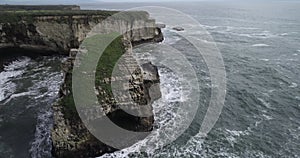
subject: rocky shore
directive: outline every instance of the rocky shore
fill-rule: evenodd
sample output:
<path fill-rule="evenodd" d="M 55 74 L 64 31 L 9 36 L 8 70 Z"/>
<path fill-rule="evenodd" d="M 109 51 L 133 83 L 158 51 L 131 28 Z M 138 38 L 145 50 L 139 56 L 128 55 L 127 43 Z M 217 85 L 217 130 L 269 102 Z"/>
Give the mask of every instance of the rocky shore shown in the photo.
<path fill-rule="evenodd" d="M 79 117 L 75 110 L 70 115 L 70 109 L 65 107 L 71 102 L 65 102 L 64 100 L 70 97 L 71 89 L 70 83 L 72 67 L 73 65 L 74 57 L 70 57 L 64 64 L 63 68 L 65 75 L 65 80 L 60 92 L 60 100 L 53 106 L 54 112 L 54 127 L 52 132 L 53 148 L 53 157 L 93 157 L 116 151 L 113 147 L 108 146 L 100 141 L 90 133 Z M 114 123 L 123 128 L 131 131 L 142 132 L 147 132 L 153 129 L 154 118 L 153 116 L 151 103 L 161 97 L 157 67 L 149 63 L 140 66 L 134 61 L 132 56 L 126 53 L 125 57 L 135 63 L 134 67 L 136 68 L 132 75 L 129 85 L 130 97 L 139 105 L 134 108 L 132 104 L 125 101 L 121 102 L 118 102 L 118 105 L 125 106 L 130 106 L 138 111 L 141 108 L 138 106 L 148 106 L 152 116 L 148 117 L 136 117 L 128 114 L 115 104 L 115 99 L 110 99 L 104 90 L 98 90 L 99 97 L 105 98 L 103 108 L 106 114 Z M 89 115 L 91 120 L 98 119 L 97 116 L 93 116 L 94 112 L 90 112 Z M 120 100 L 128 100 L 123 95 Z M 116 80 L 108 77 L 107 80 L 114 80 L 116 83 Z"/>
<path fill-rule="evenodd" d="M 64 76 L 64 81 L 60 88 L 59 99 L 53 106 L 54 116 L 54 126 L 52 132 L 52 153 L 54 157 L 96 157 L 116 150 L 95 138 L 86 127 L 79 117 L 75 107 L 72 92 L 72 73 L 75 57 L 79 50 L 78 48 L 91 30 L 105 19 L 118 12 L 112 11 L 80 11 L 77 7 L 59 11 L 51 9 L 43 11 L 36 11 L 34 6 L 29 8 L 21 6 L 27 11 L 0 11 L 0 49 L 10 49 L 17 53 L 28 52 L 36 54 L 43 54 L 52 55 L 57 54 L 70 55 L 62 65 Z M 137 131 L 146 132 L 152 130 L 154 120 L 151 103 L 155 100 L 161 97 L 157 67 L 149 63 L 142 65 L 138 65 L 129 49 L 136 45 L 148 42 L 160 42 L 164 39 L 161 30 L 156 24 L 154 19 L 150 19 L 148 12 L 139 11 L 137 12 L 129 12 L 126 16 L 132 21 L 124 20 L 109 20 L 102 25 L 123 34 L 111 47 L 106 57 L 112 56 L 124 58 L 127 63 L 130 74 L 128 84 L 129 86 L 124 89 L 129 91 L 128 96 L 120 95 L 113 98 L 108 86 L 114 82 L 125 79 L 121 76 L 111 76 L 110 67 L 116 64 L 117 60 L 107 64 L 99 68 L 98 82 L 96 84 L 97 94 L 106 115 L 118 126 L 131 131 Z M 140 117 L 131 115 L 123 111 L 121 107 L 125 107 L 133 109 L 139 113 L 148 113 L 147 117 Z M 98 116 L 89 115 L 91 120 Z M 119 66 L 120 71 L 125 67 Z M 126 100 L 133 100 L 134 104 Z M 130 31 L 123 32 L 129 28 Z M 110 61 L 104 58 L 103 61 Z"/>

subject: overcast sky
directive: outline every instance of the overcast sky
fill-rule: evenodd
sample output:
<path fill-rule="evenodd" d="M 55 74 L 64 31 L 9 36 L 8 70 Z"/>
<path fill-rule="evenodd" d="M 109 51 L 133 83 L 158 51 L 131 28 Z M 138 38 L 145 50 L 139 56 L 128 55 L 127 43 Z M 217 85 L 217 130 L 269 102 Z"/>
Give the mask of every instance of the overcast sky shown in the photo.
<path fill-rule="evenodd" d="M 183 1 L 183 2 L 190 1 L 229 1 L 227 0 L 0 0 L 0 4 L 78 4 L 103 2 L 160 2 L 164 1 L 164 2 Z M 300 0 L 252 0 L 255 1 L 261 1 L 259 2 L 266 1 L 300 1 Z M 246 1 L 244 0 L 229 0 L 232 1 Z"/>
<path fill-rule="evenodd" d="M 48 4 L 46 3 L 55 4 L 72 4 L 87 3 L 104 2 L 162 2 L 162 1 L 166 2 L 181 1 L 185 2 L 186 1 L 226 1 L 224 0 L 0 0 L 0 4 L 27 4 L 25 3 L 34 4 L 32 3 L 39 4 Z"/>

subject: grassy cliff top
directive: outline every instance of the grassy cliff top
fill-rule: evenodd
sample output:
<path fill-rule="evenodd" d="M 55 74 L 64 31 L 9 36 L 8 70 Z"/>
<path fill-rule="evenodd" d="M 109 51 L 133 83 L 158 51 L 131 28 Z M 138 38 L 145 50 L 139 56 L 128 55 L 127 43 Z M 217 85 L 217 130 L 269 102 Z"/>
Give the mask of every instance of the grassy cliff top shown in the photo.
<path fill-rule="evenodd" d="M 119 12 L 117 11 L 97 10 L 17 10 L 11 11 L 0 11 L 0 23 L 10 23 L 22 21 L 22 20 L 32 22 L 36 17 L 51 16 L 99 16 L 105 18 L 106 18 L 115 14 Z M 147 12 L 143 11 L 130 11 L 123 14 L 119 14 L 121 15 L 117 17 L 123 18 L 146 19 L 150 16 Z"/>
<path fill-rule="evenodd" d="M 0 11 L 0 23 L 11 22 L 18 22 L 22 20 L 29 20 L 29 21 L 35 18 L 35 17 L 50 16 L 79 16 L 77 15 L 86 16 L 90 16 L 97 15 L 101 16 L 106 17 L 110 16 L 118 12 L 114 11 L 104 11 L 96 10 L 98 11 L 82 10 L 31 10 L 29 11 L 19 10 L 17 11 Z"/>
<path fill-rule="evenodd" d="M 109 83 L 102 82 L 105 78 L 109 78 L 112 76 L 113 70 L 116 64 L 121 57 L 125 52 L 125 48 L 122 41 L 122 36 L 119 36 L 110 43 L 105 49 L 103 53 L 98 62 L 96 70 L 95 87 L 99 87 L 99 85 L 104 92 L 105 90 L 105 94 L 98 96 L 99 101 L 104 101 L 105 97 L 109 98 L 113 97 L 111 86 Z M 82 62 L 81 67 L 85 70 L 93 67 L 93 63 L 98 59 L 99 50 L 100 52 L 103 46 L 104 47 L 108 39 L 114 38 L 117 34 L 112 33 L 110 34 L 100 35 L 96 35 L 88 38 L 82 43 L 86 46 L 89 55 L 85 56 L 82 56 Z M 65 81 L 67 88 L 71 93 L 67 95 L 62 98 L 60 104 L 64 106 L 64 114 L 67 119 L 71 120 L 75 120 L 78 118 L 78 114 L 76 110 L 74 99 L 73 100 L 72 86 L 73 68 L 68 72 L 66 72 L 66 76 Z M 82 99 L 88 99 L 93 95 L 87 92 L 81 96 Z M 85 89 L 87 83 L 83 82 L 78 86 L 82 86 L 83 89 Z"/>
<path fill-rule="evenodd" d="M 26 11 L 31 10 L 80 10 L 80 6 L 76 5 L 0 5 L 0 10 L 3 11 L 11 11 L 24 10 L 28 10 Z"/>

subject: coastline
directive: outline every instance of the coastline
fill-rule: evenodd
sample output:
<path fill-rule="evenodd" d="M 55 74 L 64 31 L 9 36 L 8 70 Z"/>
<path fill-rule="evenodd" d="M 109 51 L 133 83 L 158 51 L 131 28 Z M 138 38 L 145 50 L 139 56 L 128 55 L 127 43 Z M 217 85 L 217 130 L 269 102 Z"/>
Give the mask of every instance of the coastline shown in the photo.
<path fill-rule="evenodd" d="M 56 157 L 72 157 L 80 155 L 80 157 L 96 157 L 104 154 L 113 152 L 118 150 L 106 145 L 95 138 L 87 129 L 79 117 L 75 108 L 74 102 L 72 101 L 71 78 L 72 68 L 75 56 L 70 56 L 64 64 L 63 68 L 65 79 L 60 91 L 60 99 L 54 106 L 54 128 L 52 132 L 53 148 L 53 155 Z M 153 101 L 160 98 L 161 96 L 159 88 L 159 80 L 158 71 L 156 67 L 150 63 L 142 66 L 136 64 L 137 71 L 135 69 L 133 80 L 135 80 L 133 87 L 139 87 L 131 89 L 130 91 L 133 98 L 140 106 L 152 104 Z M 101 83 L 96 83 L 96 87 L 103 87 L 98 89 L 98 97 L 104 106 L 103 107 L 106 111 L 106 115 L 115 123 L 124 129 L 137 131 L 152 131 L 154 120 L 153 116 L 144 118 L 134 117 L 126 113 L 122 110 L 119 110 L 115 104 L 115 99 L 110 99 L 111 95 L 109 91 L 105 90 L 106 84 L 101 86 Z M 141 69 L 148 73 L 152 74 L 154 76 L 158 76 L 154 79 L 147 80 L 142 74 Z M 123 51 L 132 46 L 127 44 L 129 42 L 121 42 L 123 46 L 118 46 L 122 47 Z M 112 79 L 108 76 L 99 76 L 104 84 L 106 78 Z M 125 52 L 123 52 L 127 59 L 132 60 L 132 56 L 129 54 L 125 55 Z M 149 93 L 156 94 L 154 98 L 150 98 Z M 156 92 L 150 91 L 150 87 L 155 87 Z M 146 69 L 151 69 L 151 67 L 155 68 L 152 72 Z M 90 120 L 97 119 L 98 115 L 93 117 Z M 77 54 L 75 50 L 69 54 Z M 128 120 L 125 122 L 121 120 Z"/>
<path fill-rule="evenodd" d="M 87 129 L 78 116 L 73 100 L 71 87 L 72 71 L 73 64 L 77 49 L 88 33 L 93 27 L 102 21 L 107 17 L 117 12 L 114 11 L 90 11 L 70 10 L 56 11 L 51 9 L 46 11 L 26 10 L 18 10 L 13 12 L 7 11 L 0 12 L 6 16 L 0 19 L 0 49 L 12 50 L 16 50 L 16 55 L 31 55 L 35 56 L 46 55 L 53 55 L 62 54 L 71 56 L 62 64 L 62 69 L 64 73 L 63 82 L 60 88 L 59 99 L 53 106 L 54 116 L 54 126 L 52 132 L 52 152 L 53 156 L 58 157 L 74 156 L 79 157 L 95 157 L 117 150 L 98 141 Z M 127 21 L 117 21 L 117 25 L 116 29 L 128 28 L 132 28 L 130 32 L 125 32 L 117 41 L 113 42 L 112 50 L 107 50 L 109 54 L 103 59 L 105 61 L 112 56 L 116 56 L 115 61 L 108 62 L 100 67 L 109 73 L 104 76 L 100 75 L 100 82 L 98 86 L 101 87 L 101 80 L 109 78 L 112 70 L 108 69 L 109 65 L 114 65 L 119 58 L 124 55 L 134 63 L 134 69 L 130 94 L 134 101 L 141 106 L 150 104 L 155 100 L 161 97 L 159 86 L 159 80 L 158 71 L 156 67 L 150 63 L 147 65 L 138 65 L 131 55 L 127 51 L 133 47 L 143 43 L 156 42 L 160 42 L 164 40 L 162 32 L 156 25 L 154 19 L 149 19 L 149 13 L 140 11 L 138 12 L 128 12 L 126 16 L 136 18 L 141 22 Z M 107 114 L 109 118 L 119 126 L 129 130 L 140 131 L 152 131 L 154 119 L 153 116 L 143 118 L 139 117 L 134 117 L 117 108 L 114 108 L 114 101 L 110 99 L 109 91 L 99 89 L 99 99 L 106 103 Z M 151 74 L 156 77 L 153 79 L 144 78 L 142 72 Z M 155 85 L 155 92 L 149 92 L 149 88 Z M 107 25 L 111 25 L 113 29 L 116 25 L 113 21 Z M 6 14 L 14 18 L 8 20 Z M 150 94 L 156 94 L 154 98 L 150 98 Z M 152 26 L 151 30 L 143 27 Z M 123 122 L 122 119 L 128 120 L 130 122 Z M 32 52 L 29 54 L 24 54 L 24 52 Z M 135 107 L 137 111 L 140 107 Z M 121 53 L 115 55 L 112 53 Z M 4 56 L 7 54 L 0 54 Z"/>

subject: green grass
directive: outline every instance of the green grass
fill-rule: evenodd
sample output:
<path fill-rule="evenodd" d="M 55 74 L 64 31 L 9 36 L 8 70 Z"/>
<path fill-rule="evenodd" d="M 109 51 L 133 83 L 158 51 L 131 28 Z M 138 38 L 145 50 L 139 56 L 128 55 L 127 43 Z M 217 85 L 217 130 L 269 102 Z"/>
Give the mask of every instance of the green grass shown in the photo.
<path fill-rule="evenodd" d="M 69 10 L 33 10 L 29 11 L 19 10 L 17 11 L 0 11 L 0 23 L 5 23 L 9 22 L 10 23 L 14 23 L 18 22 L 22 20 L 32 22 L 34 21 L 36 17 L 47 16 L 76 16 L 80 15 L 89 16 L 93 16 L 97 15 L 103 18 L 104 19 L 118 12 L 114 11 L 102 11 L 96 10 L 98 11 L 86 10 L 73 10 L 75 11 Z"/>
<path fill-rule="evenodd" d="M 16 10 L 14 11 L 0 11 L 0 23 L 16 23 L 21 21 L 22 20 L 29 22 L 33 22 L 34 21 L 36 17 L 47 16 L 63 16 L 61 17 L 68 16 L 79 16 L 83 15 L 84 16 L 88 16 L 91 18 L 95 18 L 99 19 L 99 15 L 100 16 L 104 19 L 117 13 L 118 13 L 118 11 L 114 11 L 94 10 L 32 10 L 28 11 L 22 10 Z M 130 19 L 146 19 L 148 15 L 146 12 L 142 11 L 134 11 L 130 12 L 123 13 L 118 15 L 119 18 Z M 96 14 L 98 17 L 94 17 Z"/>
<path fill-rule="evenodd" d="M 80 6 L 74 5 L 0 5 L 0 10 L 4 11 L 15 10 L 70 10 L 79 9 Z"/>
<path fill-rule="evenodd" d="M 75 121 L 79 119 L 79 116 L 76 109 L 74 101 L 73 96 L 74 95 L 70 94 L 66 96 L 64 96 L 64 97 L 60 102 L 59 104 L 64 106 L 63 110 L 64 116 L 64 117 L 70 121 Z"/>
<path fill-rule="evenodd" d="M 94 66 L 93 63 L 97 63 L 97 65 L 95 77 L 95 86 L 98 87 L 100 86 L 102 90 L 106 92 L 106 95 L 100 96 L 100 101 L 106 98 L 111 98 L 113 97 L 112 90 L 110 83 L 107 83 L 103 82 L 105 78 L 110 78 L 112 75 L 113 70 L 116 64 L 120 58 L 125 52 L 125 50 L 124 46 L 122 42 L 122 36 L 120 36 L 116 33 L 112 33 L 112 34 L 101 35 L 97 35 L 89 38 L 84 41 L 83 44 L 87 49 L 89 54 L 86 59 L 83 60 L 85 64 L 82 64 L 82 67 L 87 67 L 84 69 L 89 70 Z M 108 45 L 103 52 L 103 53 L 99 59 L 99 52 L 107 45 Z M 98 58 L 99 60 L 95 62 Z M 88 98 L 88 96 L 85 97 Z"/>
<path fill-rule="evenodd" d="M 97 86 L 101 86 L 102 89 L 106 91 L 106 93 L 110 95 L 111 98 L 112 96 L 112 92 L 110 84 L 109 84 L 102 82 L 104 79 L 105 78 L 110 78 L 112 75 L 113 70 L 116 63 L 125 52 L 125 49 L 122 43 L 121 37 L 119 37 L 113 41 L 106 49 L 103 53 L 101 57 L 97 66 L 96 73 L 95 85 Z"/>
<path fill-rule="evenodd" d="M 85 64 L 82 64 L 83 69 L 89 69 L 92 64 L 97 58 L 99 52 L 100 46 L 105 46 L 106 43 L 110 45 L 104 49 L 103 53 L 98 62 L 96 70 L 95 86 L 97 87 L 100 86 L 102 90 L 106 91 L 106 95 L 100 96 L 99 101 L 103 100 L 103 102 L 105 98 L 112 98 L 112 92 L 110 83 L 105 83 L 102 81 L 106 78 L 111 78 L 113 70 L 115 65 L 120 58 L 125 52 L 124 46 L 122 42 L 122 36 L 118 36 L 115 34 L 110 34 L 108 35 L 97 35 L 89 38 L 84 41 L 83 44 L 87 49 L 89 55 L 83 60 Z M 68 88 L 71 93 L 67 96 L 63 97 L 61 101 L 61 105 L 65 106 L 64 111 L 65 117 L 70 120 L 77 120 L 78 116 L 75 105 L 72 92 L 72 72 L 68 72 L 66 82 Z M 83 92 L 80 97 L 84 100 L 89 98 L 91 94 L 88 92 Z M 113 40 L 110 44 L 107 42 L 110 42 L 106 39 L 111 39 L 116 36 L 117 38 Z M 86 83 L 80 83 L 80 87 L 81 85 L 84 89 Z"/>

